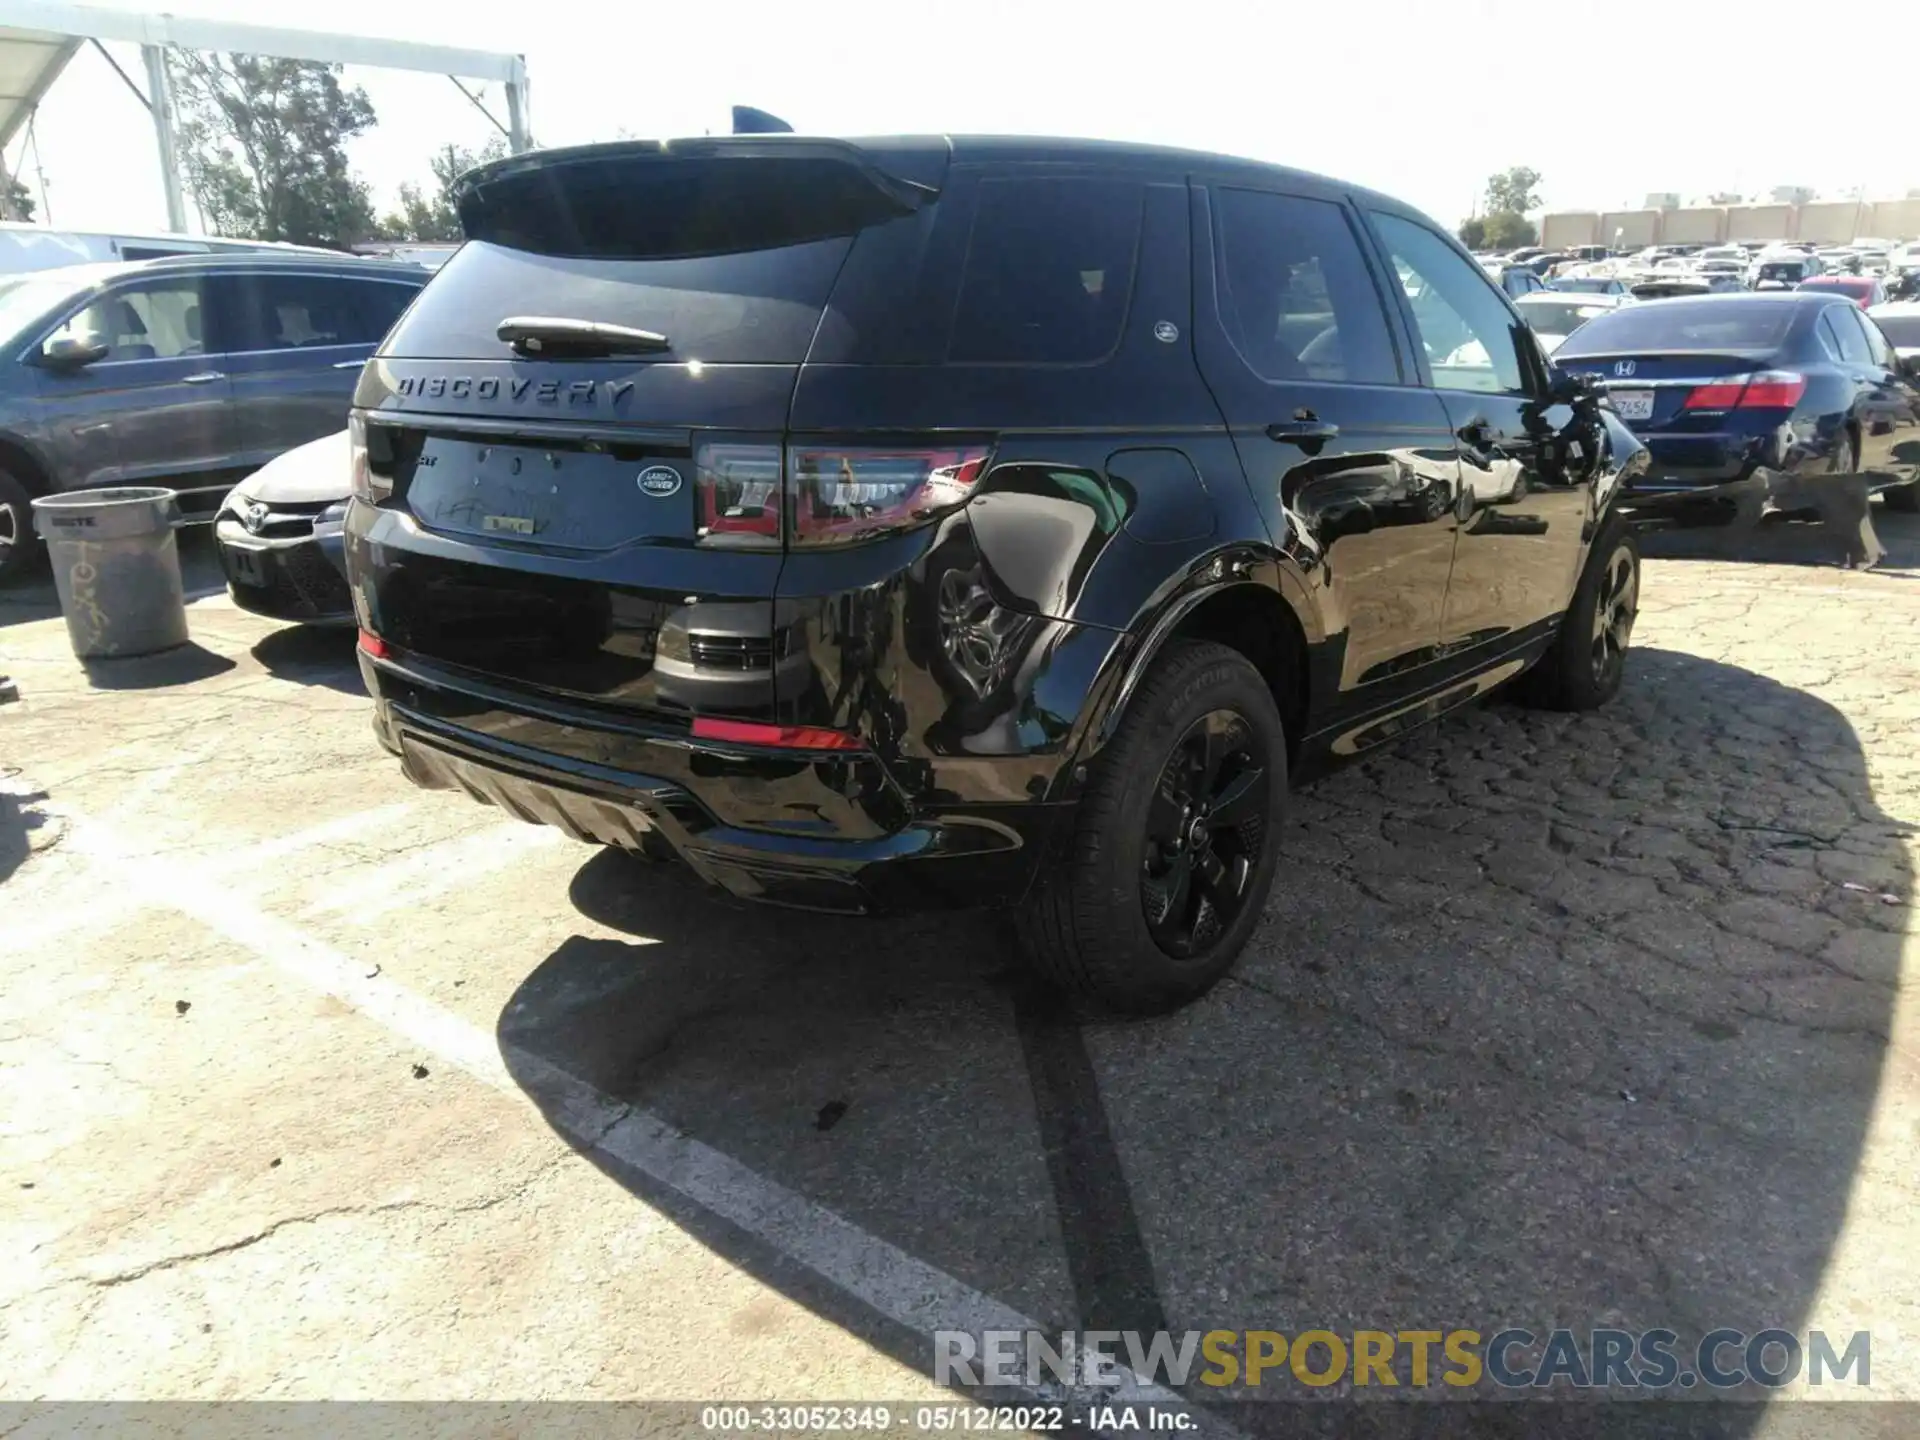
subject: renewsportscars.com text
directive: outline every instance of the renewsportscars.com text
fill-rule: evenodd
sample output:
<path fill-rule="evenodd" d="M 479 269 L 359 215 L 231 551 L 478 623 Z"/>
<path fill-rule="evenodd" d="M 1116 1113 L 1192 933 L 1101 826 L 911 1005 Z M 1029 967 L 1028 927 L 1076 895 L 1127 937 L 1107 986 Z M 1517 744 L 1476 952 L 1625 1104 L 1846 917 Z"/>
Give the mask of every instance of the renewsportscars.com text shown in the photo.
<path fill-rule="evenodd" d="M 1047 1384 L 1113 1386 L 1135 1379 L 1177 1389 L 1193 1382 L 1207 1386 L 1338 1385 L 1421 1388 L 1438 1385 L 1462 1388 L 1488 1382 L 1507 1389 L 1731 1389 L 1749 1383 L 1775 1389 L 1802 1379 L 1812 1386 L 1871 1384 L 1871 1336 L 1863 1330 L 1836 1339 L 1817 1329 L 1802 1337 L 1783 1329 L 1710 1331 L 1689 1347 L 1669 1328 L 1643 1331 L 1505 1328 L 1486 1335 L 1477 1330 L 1242 1331 L 1134 1332 L 936 1331 L 934 1377 L 939 1385 L 1036 1387 Z"/>

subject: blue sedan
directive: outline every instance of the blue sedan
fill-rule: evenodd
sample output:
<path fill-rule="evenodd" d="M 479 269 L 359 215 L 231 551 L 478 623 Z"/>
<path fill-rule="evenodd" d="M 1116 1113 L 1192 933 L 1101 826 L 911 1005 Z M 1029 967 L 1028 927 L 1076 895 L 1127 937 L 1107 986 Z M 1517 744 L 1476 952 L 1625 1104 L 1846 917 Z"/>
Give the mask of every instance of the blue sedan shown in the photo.
<path fill-rule="evenodd" d="M 1900 357 L 1876 324 L 1845 296 L 1805 292 L 1671 298 L 1621 308 L 1588 321 L 1557 350 L 1553 362 L 1563 370 L 1595 376 L 1620 417 L 1649 448 L 1651 465 L 1635 487 L 1637 492 L 1700 492 L 1749 479 L 1764 469 L 1795 476 L 1860 472 L 1893 509 L 1920 510 L 1920 359 Z"/>

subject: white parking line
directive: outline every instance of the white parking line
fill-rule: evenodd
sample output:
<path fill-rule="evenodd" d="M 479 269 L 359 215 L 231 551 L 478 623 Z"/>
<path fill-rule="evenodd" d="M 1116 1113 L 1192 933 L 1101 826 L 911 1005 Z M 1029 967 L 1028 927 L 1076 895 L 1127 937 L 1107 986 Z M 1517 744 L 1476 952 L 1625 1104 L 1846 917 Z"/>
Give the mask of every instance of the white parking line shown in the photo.
<path fill-rule="evenodd" d="M 484 1030 L 381 974 L 367 975 L 364 962 L 334 950 L 211 879 L 216 863 L 195 866 L 142 855 L 107 826 L 73 815 L 70 848 L 112 870 L 144 903 L 181 912 L 306 986 L 339 1000 L 425 1052 L 534 1109 L 582 1150 L 593 1151 L 665 1187 L 778 1251 L 877 1314 L 926 1338 L 929 1364 L 936 1330 L 1035 1330 L 1034 1320 L 679 1131 L 644 1109 L 625 1104 L 529 1052 L 502 1044 Z M 1044 1400 L 1149 1404 L 1175 1411 L 1189 1408 L 1177 1394 L 1129 1376 L 1124 1384 L 1092 1390 L 1036 1392 Z M 1209 1433 L 1230 1433 L 1217 1418 L 1205 1417 Z M 535 1107 L 523 1084 L 538 1091 L 543 1103 Z"/>
<path fill-rule="evenodd" d="M 556 829 L 509 820 L 475 832 L 412 851 L 403 858 L 381 866 L 369 885 L 340 886 L 306 908 L 307 916 L 339 915 L 355 924 L 368 924 L 393 909 L 413 906 L 503 868 L 530 853 L 566 842 L 566 837 Z"/>

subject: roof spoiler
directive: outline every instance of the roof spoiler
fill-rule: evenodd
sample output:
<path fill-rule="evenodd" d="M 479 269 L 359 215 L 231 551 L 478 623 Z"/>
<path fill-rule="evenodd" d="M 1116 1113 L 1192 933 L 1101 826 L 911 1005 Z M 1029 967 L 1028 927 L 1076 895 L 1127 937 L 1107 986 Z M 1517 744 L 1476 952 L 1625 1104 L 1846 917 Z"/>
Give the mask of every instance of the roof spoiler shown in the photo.
<path fill-rule="evenodd" d="M 944 179 L 949 147 L 943 137 L 915 149 L 893 145 L 868 147 L 846 140 L 775 132 L 667 140 L 632 140 L 539 150 L 505 157 L 461 174 L 452 188 L 452 199 L 470 237 L 474 233 L 471 219 L 488 209 L 489 199 L 537 175 L 599 165 L 668 163 L 687 161 L 788 157 L 839 162 L 858 172 L 869 184 L 902 210 L 912 211 L 937 197 Z"/>
<path fill-rule="evenodd" d="M 736 105 L 732 107 L 732 133 L 736 135 L 753 134 L 793 133 L 793 125 L 765 111 L 750 106 Z"/>

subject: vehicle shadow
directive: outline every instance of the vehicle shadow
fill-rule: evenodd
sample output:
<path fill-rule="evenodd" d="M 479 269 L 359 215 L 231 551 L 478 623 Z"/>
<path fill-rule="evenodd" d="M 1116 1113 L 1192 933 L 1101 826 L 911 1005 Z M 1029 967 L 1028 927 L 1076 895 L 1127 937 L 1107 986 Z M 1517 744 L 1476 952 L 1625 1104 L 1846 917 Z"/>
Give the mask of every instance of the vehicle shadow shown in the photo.
<path fill-rule="evenodd" d="M 267 634 L 253 645 L 250 653 L 273 677 L 306 685 L 320 685 L 351 695 L 365 695 L 365 688 L 355 657 L 356 632 L 352 628 L 290 625 Z"/>
<path fill-rule="evenodd" d="M 1895 512 L 1878 499 L 1867 509 L 1864 527 L 1858 516 L 1850 513 L 1832 518 L 1767 516 L 1759 520 L 1744 516 L 1727 523 L 1697 523 L 1665 528 L 1643 528 L 1639 536 L 1642 552 L 1648 558 L 1746 561 L 1840 567 L 1861 564 L 1871 558 L 1874 573 L 1920 570 L 1920 516 Z"/>
<path fill-rule="evenodd" d="M 1627 689 L 1605 713 L 1575 718 L 1496 704 L 1414 737 L 1295 795 L 1267 918 L 1231 980 L 1183 1013 L 1150 1022 L 1074 1016 L 1027 984 L 994 916 L 846 920 L 749 909 L 700 889 L 686 872 L 603 851 L 580 868 L 570 894 L 584 917 L 633 939 L 572 937 L 527 976 L 497 1021 L 505 1062 L 559 1132 L 624 1185 L 764 1281 L 927 1373 L 934 1331 L 1010 1311 L 1048 1329 L 1354 1329 L 1673 1328 L 1688 1346 L 1713 1327 L 1801 1329 L 1836 1241 L 1881 1076 L 1911 883 L 1899 823 L 1877 809 L 1858 738 L 1825 701 L 1739 668 L 1658 649 L 1635 651 Z M 658 1138 L 650 1161 L 604 1137 L 613 1112 L 581 1108 L 585 1086 L 634 1108 Z M 1308 1395 L 1292 1382 L 1258 1391 L 1188 1389 L 1199 1405 Z M 1293 1425 L 1295 1407 L 1251 1405 L 1234 1419 L 1260 1430 Z M 920 1301 L 895 1304 L 905 1270 Z"/>

